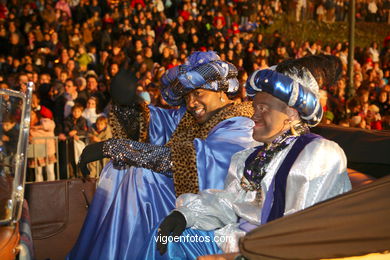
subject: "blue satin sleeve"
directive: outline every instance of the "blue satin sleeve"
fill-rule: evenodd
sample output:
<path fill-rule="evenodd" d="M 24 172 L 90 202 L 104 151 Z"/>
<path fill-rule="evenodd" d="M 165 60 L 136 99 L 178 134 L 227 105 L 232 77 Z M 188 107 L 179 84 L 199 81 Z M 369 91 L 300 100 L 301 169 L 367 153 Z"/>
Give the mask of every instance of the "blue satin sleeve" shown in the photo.
<path fill-rule="evenodd" d="M 186 110 L 184 106 L 178 109 L 165 109 L 157 107 L 151 105 L 149 106 L 150 112 L 149 137 L 150 143 L 157 145 L 165 145 L 169 140 L 172 134 L 175 130 Z"/>
<path fill-rule="evenodd" d="M 195 139 L 194 142 L 197 158 L 198 179 L 199 183 L 199 190 L 210 189 L 223 189 L 225 180 L 232 155 L 246 148 L 253 146 L 255 143 L 252 137 L 253 120 L 245 117 L 235 117 L 223 121 L 213 128 L 209 135 L 205 140 Z"/>

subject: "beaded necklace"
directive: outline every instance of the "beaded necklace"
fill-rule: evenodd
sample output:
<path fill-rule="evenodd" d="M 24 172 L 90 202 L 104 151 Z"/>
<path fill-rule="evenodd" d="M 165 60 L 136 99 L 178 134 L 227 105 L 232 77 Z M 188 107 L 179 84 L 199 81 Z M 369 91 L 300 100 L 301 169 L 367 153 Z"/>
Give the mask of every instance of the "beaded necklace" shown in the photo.
<path fill-rule="evenodd" d="M 270 162 L 274 157 L 278 153 L 284 149 L 296 139 L 301 135 L 309 132 L 307 127 L 299 123 L 294 126 L 294 131 L 290 130 L 287 131 L 278 137 L 270 144 L 261 146 L 258 148 L 246 159 L 245 164 L 243 176 L 241 179 L 241 185 L 244 190 L 249 191 L 257 191 L 260 196 L 261 184 L 262 180 L 266 174 L 266 170 Z"/>

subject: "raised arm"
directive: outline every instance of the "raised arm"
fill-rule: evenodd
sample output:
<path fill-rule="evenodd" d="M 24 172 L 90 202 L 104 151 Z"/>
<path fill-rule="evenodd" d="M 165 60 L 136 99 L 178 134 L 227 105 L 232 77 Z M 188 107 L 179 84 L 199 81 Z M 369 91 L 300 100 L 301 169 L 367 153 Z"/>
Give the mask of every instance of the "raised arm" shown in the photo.
<path fill-rule="evenodd" d="M 171 177 L 172 175 L 171 170 L 172 172 L 171 152 L 170 148 L 165 146 L 143 143 L 131 140 L 121 139 L 115 139 L 113 138 L 108 140 L 103 143 L 103 155 L 104 157 L 112 159 L 114 162 L 115 167 L 123 167 L 127 165 L 138 167 L 146 168 L 165 175 Z"/>

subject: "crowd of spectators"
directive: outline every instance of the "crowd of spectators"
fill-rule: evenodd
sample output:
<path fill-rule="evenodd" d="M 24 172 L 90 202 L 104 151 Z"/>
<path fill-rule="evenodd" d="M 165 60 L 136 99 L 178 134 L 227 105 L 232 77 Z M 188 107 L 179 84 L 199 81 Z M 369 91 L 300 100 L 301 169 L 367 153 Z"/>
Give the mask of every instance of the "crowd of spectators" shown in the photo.
<path fill-rule="evenodd" d="M 389 129 L 389 80 L 390 39 L 385 39 L 384 44 L 375 42 L 365 48 L 355 48 L 354 85 L 357 95 L 347 100 L 345 93 L 348 44 L 342 42 L 324 43 L 306 41 L 300 44 L 291 39 L 286 39 L 277 31 L 266 37 L 260 32 L 282 16 L 290 14 L 295 16 L 296 20 L 311 19 L 325 22 L 342 21 L 346 19 L 348 1 L 336 0 L 322 0 L 318 1 L 302 0 L 289 1 L 269 0 L 256 1 L 252 0 L 134 0 L 127 1 L 110 0 L 12 0 L 0 2 L 0 87 L 25 91 L 27 81 L 35 82 L 35 92 L 39 101 L 34 109 L 42 117 L 53 119 L 55 123 L 55 134 L 60 140 L 73 139 L 98 131 L 96 135 L 105 130 L 96 127 L 96 119 L 108 116 L 110 108 L 109 84 L 122 66 L 128 66 L 138 78 L 137 93 L 147 102 L 157 106 L 168 107 L 159 93 L 159 80 L 166 70 L 185 61 L 185 57 L 195 50 L 215 50 L 223 59 L 236 65 L 239 70 L 240 90 L 237 99 L 246 99 L 244 84 L 249 74 L 255 70 L 265 68 L 286 59 L 321 53 L 339 56 L 344 66 L 344 77 L 335 85 L 321 91 L 321 101 L 325 111 L 324 122 L 369 129 Z M 388 1 L 357 1 L 357 19 L 385 23 L 389 20 Z"/>
<path fill-rule="evenodd" d="M 349 0 L 321 0 L 317 1 L 313 0 L 295 0 L 291 2 L 292 6 L 295 11 L 295 17 L 296 21 L 300 21 L 302 19 L 314 19 L 318 21 L 331 23 L 337 21 L 346 21 L 348 16 Z M 390 1 L 386 0 L 356 0 L 356 21 L 377 22 L 385 22 L 390 23 L 389 15 Z"/>

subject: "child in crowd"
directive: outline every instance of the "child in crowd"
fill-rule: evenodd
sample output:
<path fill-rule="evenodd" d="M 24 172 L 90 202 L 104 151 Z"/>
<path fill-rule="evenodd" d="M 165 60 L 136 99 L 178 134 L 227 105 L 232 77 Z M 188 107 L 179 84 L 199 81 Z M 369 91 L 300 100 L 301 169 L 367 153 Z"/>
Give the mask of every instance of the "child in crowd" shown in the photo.
<path fill-rule="evenodd" d="M 6 174 L 11 174 L 12 170 L 11 168 L 13 155 L 16 153 L 19 132 L 18 130 L 16 121 L 14 117 L 10 115 L 6 115 L 3 119 L 2 124 L 2 132 L 0 135 L 1 136 L 0 143 L 2 160 L 4 165 L 3 167 L 5 175 Z"/>
<path fill-rule="evenodd" d="M 45 106 L 43 105 L 41 105 L 41 100 L 37 92 L 34 91 L 32 95 L 31 106 L 33 111 L 34 111 L 40 114 L 38 115 L 41 117 L 52 119 L 53 119 L 53 115 L 52 111 Z M 53 122 L 54 124 L 54 121 Z"/>
<path fill-rule="evenodd" d="M 64 123 L 65 127 L 64 126 L 65 134 L 66 134 L 70 137 L 76 140 L 78 140 L 80 135 L 81 136 L 85 136 L 87 133 L 87 121 L 82 115 L 84 108 L 80 105 L 76 104 L 76 105 L 72 107 L 71 114 L 66 118 Z"/>
<path fill-rule="evenodd" d="M 77 177 L 77 168 L 76 163 L 78 160 L 81 152 L 85 145 L 80 139 L 80 136 L 87 136 L 87 121 L 82 115 L 83 111 L 83 107 L 77 104 L 72 107 L 71 114 L 65 120 L 64 125 L 64 129 L 65 133 L 69 138 L 73 139 L 69 144 L 68 148 L 69 154 L 69 161 L 71 166 L 70 173 L 73 177 Z"/>
<path fill-rule="evenodd" d="M 38 182 L 44 181 L 43 180 L 42 168 L 45 167 L 48 181 L 55 181 L 54 163 L 58 160 L 56 159 L 55 140 L 55 133 L 54 135 L 55 124 L 53 120 L 49 118 L 42 117 L 40 113 L 35 111 L 31 111 L 30 132 L 29 140 L 31 145 L 37 145 L 36 147 L 32 147 L 33 151 L 34 158 L 29 158 L 28 163 L 28 168 L 35 168 L 35 181 Z M 45 154 L 45 156 L 41 156 L 34 153 L 39 150 L 39 145 L 44 145 L 43 151 Z"/>
<path fill-rule="evenodd" d="M 108 124 L 108 119 L 104 116 L 99 116 L 97 119 L 95 124 L 93 124 L 89 131 L 88 137 L 89 136 L 90 143 L 95 143 L 107 140 L 111 138 L 112 138 L 112 134 L 111 129 Z M 97 172 L 100 172 L 101 170 L 108 161 L 109 163 L 109 159 L 105 158 L 104 159 L 99 161 L 93 162 L 88 164 L 88 167 L 90 171 L 90 176 L 92 177 L 96 177 Z"/>
<path fill-rule="evenodd" d="M 367 124 L 367 128 L 373 130 L 382 130 L 382 119 L 380 113 L 379 114 L 380 110 L 379 107 L 375 105 L 370 105 L 368 108 L 368 110 L 366 118 Z"/>
<path fill-rule="evenodd" d="M 97 98 L 92 96 L 87 100 L 87 104 L 86 108 L 83 112 L 82 115 L 87 121 L 87 125 L 89 130 L 96 121 L 98 117 L 102 115 L 103 114 L 99 114 L 96 112 L 97 104 Z"/>

